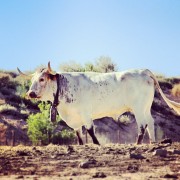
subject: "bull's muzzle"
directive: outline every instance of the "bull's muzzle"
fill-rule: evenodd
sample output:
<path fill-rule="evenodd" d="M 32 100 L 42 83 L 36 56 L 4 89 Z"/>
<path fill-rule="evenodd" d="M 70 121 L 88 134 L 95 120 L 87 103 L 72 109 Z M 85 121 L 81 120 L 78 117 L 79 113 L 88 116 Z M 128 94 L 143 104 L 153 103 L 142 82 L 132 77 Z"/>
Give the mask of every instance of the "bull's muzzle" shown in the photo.
<path fill-rule="evenodd" d="M 31 98 L 37 98 L 37 96 L 35 92 L 33 91 L 28 91 L 27 94 L 28 97 Z"/>

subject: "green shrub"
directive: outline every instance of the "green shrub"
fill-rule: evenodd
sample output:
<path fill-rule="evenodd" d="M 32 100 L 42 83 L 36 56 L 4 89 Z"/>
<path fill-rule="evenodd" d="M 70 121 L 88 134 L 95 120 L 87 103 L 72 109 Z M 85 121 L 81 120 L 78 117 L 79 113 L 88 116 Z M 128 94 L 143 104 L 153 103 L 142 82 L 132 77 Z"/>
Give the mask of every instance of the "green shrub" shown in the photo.
<path fill-rule="evenodd" d="M 52 130 L 52 125 L 49 121 L 49 110 L 50 106 L 46 104 L 41 103 L 40 105 L 39 103 L 40 113 L 30 115 L 28 118 L 27 122 L 28 124 L 28 135 L 33 144 L 36 145 L 40 142 L 41 142 L 41 144 L 45 145 L 49 143 L 50 138 Z"/>
<path fill-rule="evenodd" d="M 55 144 L 71 144 L 75 142 L 76 140 L 75 132 L 71 130 L 63 129 L 62 131 L 57 133 L 53 135 L 52 143 Z"/>
<path fill-rule="evenodd" d="M 66 142 L 69 143 L 73 141 L 75 136 L 74 133 L 74 132 L 67 130 L 66 129 L 62 131 L 55 134 L 53 133 L 56 126 L 51 123 L 49 119 L 49 114 L 50 104 L 44 103 L 40 103 L 38 107 L 40 108 L 40 112 L 36 114 L 33 114 L 29 116 L 27 121 L 28 125 L 28 135 L 33 144 L 36 145 L 40 144 L 42 145 L 46 145 L 50 143 L 59 144 L 66 144 Z M 57 123 L 59 119 L 59 117 L 58 116 L 57 119 Z"/>
<path fill-rule="evenodd" d="M 26 96 L 26 94 L 29 89 L 31 82 L 29 79 L 22 79 L 22 76 L 21 78 L 19 77 L 15 78 L 18 80 L 19 84 L 16 88 L 16 94 L 22 97 L 23 98 L 27 97 Z"/>

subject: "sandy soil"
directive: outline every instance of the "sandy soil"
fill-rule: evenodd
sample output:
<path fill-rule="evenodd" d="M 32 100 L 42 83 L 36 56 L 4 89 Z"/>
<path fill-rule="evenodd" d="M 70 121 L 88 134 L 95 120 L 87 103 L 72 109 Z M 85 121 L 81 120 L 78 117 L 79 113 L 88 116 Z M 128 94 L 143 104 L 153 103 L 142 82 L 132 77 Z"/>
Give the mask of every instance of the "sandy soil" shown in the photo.
<path fill-rule="evenodd" d="M 126 145 L 122 144 L 111 144 L 100 146 L 89 144 L 81 146 L 77 145 L 64 146 L 50 145 L 41 147 L 15 146 L 17 147 L 3 146 L 0 147 L 0 179 L 35 179 L 33 180 L 46 179 L 78 180 L 95 179 L 120 179 L 125 180 L 156 179 L 180 179 L 180 143 L 172 143 L 168 140 L 163 143 L 147 144 L 140 145 L 130 144 Z"/>

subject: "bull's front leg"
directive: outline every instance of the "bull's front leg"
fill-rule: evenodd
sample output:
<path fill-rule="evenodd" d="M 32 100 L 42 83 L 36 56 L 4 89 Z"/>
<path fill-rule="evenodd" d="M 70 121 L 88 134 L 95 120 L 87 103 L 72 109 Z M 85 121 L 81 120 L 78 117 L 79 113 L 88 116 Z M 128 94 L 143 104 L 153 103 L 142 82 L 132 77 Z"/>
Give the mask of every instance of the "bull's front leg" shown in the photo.
<path fill-rule="evenodd" d="M 89 129 L 87 129 L 88 132 L 92 139 L 94 144 L 100 145 L 100 144 L 95 135 L 94 128 L 93 124 Z"/>

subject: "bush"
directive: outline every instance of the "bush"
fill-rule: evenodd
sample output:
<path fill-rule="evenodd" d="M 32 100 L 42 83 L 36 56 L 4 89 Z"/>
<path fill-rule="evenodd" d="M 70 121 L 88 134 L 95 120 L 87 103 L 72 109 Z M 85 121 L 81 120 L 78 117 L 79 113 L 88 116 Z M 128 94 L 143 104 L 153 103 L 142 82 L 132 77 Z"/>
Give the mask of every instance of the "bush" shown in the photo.
<path fill-rule="evenodd" d="M 64 72 L 83 72 L 88 71 L 104 73 L 117 71 L 118 68 L 117 67 L 115 63 L 114 64 L 110 57 L 102 56 L 100 57 L 96 60 L 95 64 L 90 63 L 86 63 L 83 67 L 82 65 L 72 61 L 69 63 L 65 63 L 60 66 L 60 70 Z"/>
<path fill-rule="evenodd" d="M 9 89 L 16 90 L 16 87 L 19 85 L 18 82 L 13 80 L 10 76 L 7 75 L 5 76 L 0 77 L 0 87 L 5 87 Z"/>
<path fill-rule="evenodd" d="M 8 87 L 2 87 L 0 90 L 0 92 L 3 94 L 1 95 L 8 96 L 12 94 L 12 90 L 7 88 Z"/>
<path fill-rule="evenodd" d="M 23 98 L 27 97 L 26 96 L 26 94 L 29 89 L 31 83 L 30 79 L 25 79 L 27 78 L 23 79 L 21 79 L 23 78 L 18 76 L 17 78 L 16 78 L 19 83 L 19 84 L 16 88 L 16 94 L 22 97 Z"/>
<path fill-rule="evenodd" d="M 27 122 L 28 124 L 28 135 L 33 144 L 36 145 L 40 144 L 42 145 L 46 145 L 50 143 L 59 144 L 66 144 L 66 142 L 72 142 L 74 137 L 74 132 L 68 130 L 64 130 L 55 134 L 53 133 L 55 128 L 55 126 L 51 123 L 49 119 L 50 113 L 49 114 L 50 104 L 44 103 L 39 103 L 40 113 L 30 115 L 28 118 Z M 57 122 L 59 118 L 60 117 L 57 117 Z"/>
<path fill-rule="evenodd" d="M 85 71 L 83 67 L 79 64 L 73 61 L 70 61 L 72 62 L 62 64 L 60 67 L 60 70 L 64 72 L 81 72 Z"/>
<path fill-rule="evenodd" d="M 117 71 L 117 68 L 115 63 L 113 63 L 110 57 L 102 56 L 98 58 L 96 62 L 96 71 L 99 72 L 105 73 Z"/>
<path fill-rule="evenodd" d="M 52 143 L 55 144 L 71 144 L 75 142 L 76 140 L 74 131 L 65 129 L 61 130 L 63 131 L 57 133 L 53 135 Z"/>
<path fill-rule="evenodd" d="M 33 144 L 35 145 L 39 144 L 39 142 L 44 145 L 48 144 L 50 140 L 50 136 L 52 131 L 52 125 L 49 121 L 49 111 L 50 105 L 45 104 L 41 103 L 40 105 L 39 103 L 40 113 L 30 115 L 28 118 L 27 122 L 28 124 L 28 135 Z"/>

